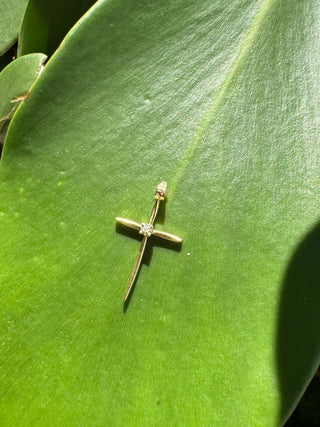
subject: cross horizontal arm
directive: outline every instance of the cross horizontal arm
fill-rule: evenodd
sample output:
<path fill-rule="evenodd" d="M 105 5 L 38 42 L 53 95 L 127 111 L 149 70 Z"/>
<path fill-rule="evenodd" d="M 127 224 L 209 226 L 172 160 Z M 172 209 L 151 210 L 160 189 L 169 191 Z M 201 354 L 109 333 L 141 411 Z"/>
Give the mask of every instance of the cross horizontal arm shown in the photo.
<path fill-rule="evenodd" d="M 179 243 L 183 242 L 182 241 L 182 239 L 177 236 L 174 235 L 166 232 L 161 231 L 153 230 L 152 234 L 155 236 L 171 241 Z"/>
<path fill-rule="evenodd" d="M 136 230 L 140 230 L 142 225 L 134 221 L 118 217 L 116 217 L 116 221 L 121 224 L 129 227 Z"/>

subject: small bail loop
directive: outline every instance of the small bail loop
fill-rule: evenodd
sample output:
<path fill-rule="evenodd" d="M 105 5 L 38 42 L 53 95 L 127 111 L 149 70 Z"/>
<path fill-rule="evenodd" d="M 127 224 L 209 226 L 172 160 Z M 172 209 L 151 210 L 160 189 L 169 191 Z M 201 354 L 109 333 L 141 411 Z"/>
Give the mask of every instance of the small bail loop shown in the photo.
<path fill-rule="evenodd" d="M 162 182 L 157 186 L 155 194 L 155 199 L 158 200 L 164 200 L 167 195 L 167 182 L 163 181 L 165 182 Z"/>

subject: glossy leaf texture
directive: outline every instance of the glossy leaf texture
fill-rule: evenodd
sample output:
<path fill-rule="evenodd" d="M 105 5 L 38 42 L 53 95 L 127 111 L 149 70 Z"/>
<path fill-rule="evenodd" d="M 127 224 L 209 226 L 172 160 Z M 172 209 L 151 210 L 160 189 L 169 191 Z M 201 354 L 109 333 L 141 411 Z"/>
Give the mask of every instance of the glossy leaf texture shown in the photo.
<path fill-rule="evenodd" d="M 11 117 L 15 109 L 23 99 L 27 97 L 28 92 L 34 82 L 38 77 L 42 69 L 43 64 L 47 57 L 43 54 L 38 53 L 36 54 L 30 54 L 19 58 L 10 63 L 0 74 L 0 129 L 1 127 L 1 122 L 6 119 Z"/>
<path fill-rule="evenodd" d="M 62 40 L 70 29 L 95 2 L 97 0 L 55 0 L 53 3 L 46 0 L 29 0 L 23 20 L 19 37 L 18 56 L 36 52 L 45 52 L 50 57 L 58 47 Z"/>
<path fill-rule="evenodd" d="M 316 237 L 319 214 L 319 34 L 317 26 L 320 8 L 316 2 L 252 1 L 164 1 L 101 1 L 77 24 L 48 64 L 10 124 L 0 169 L 1 333 L 1 419 L 8 425 L 26 424 L 95 425 L 153 425 L 276 426 L 288 416 L 311 377 L 319 360 L 319 292 L 316 260 L 320 249 Z M 153 240 L 149 246 L 129 304 L 123 308 L 122 297 L 139 245 L 138 238 L 115 226 L 115 216 L 146 222 L 152 206 L 155 187 L 162 179 L 168 182 L 169 197 L 160 214 L 156 227 L 184 238 L 182 249 Z"/>
<path fill-rule="evenodd" d="M 0 56 L 4 54 L 14 43 L 18 36 L 19 31 L 24 12 L 26 5 L 26 0 L 13 0 L 15 1 L 0 0 Z"/>

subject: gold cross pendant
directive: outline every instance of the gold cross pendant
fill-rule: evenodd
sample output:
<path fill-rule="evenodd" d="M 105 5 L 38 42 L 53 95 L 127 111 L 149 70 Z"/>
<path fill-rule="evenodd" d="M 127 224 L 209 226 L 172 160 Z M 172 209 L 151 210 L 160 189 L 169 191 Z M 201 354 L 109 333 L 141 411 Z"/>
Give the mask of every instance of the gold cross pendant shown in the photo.
<path fill-rule="evenodd" d="M 148 223 L 138 223 L 127 219 L 116 217 L 117 222 L 136 230 L 138 230 L 143 236 L 137 256 L 135 260 L 133 268 L 128 282 L 123 301 L 125 302 L 129 295 L 133 285 L 138 272 L 145 249 L 148 237 L 152 235 L 174 242 L 181 243 L 182 239 L 174 235 L 165 232 L 154 230 L 153 225 L 155 220 L 159 209 L 160 202 L 164 200 L 167 194 L 167 182 L 161 182 L 156 189 L 155 196 L 155 200 L 156 200 L 151 213 L 150 218 Z"/>

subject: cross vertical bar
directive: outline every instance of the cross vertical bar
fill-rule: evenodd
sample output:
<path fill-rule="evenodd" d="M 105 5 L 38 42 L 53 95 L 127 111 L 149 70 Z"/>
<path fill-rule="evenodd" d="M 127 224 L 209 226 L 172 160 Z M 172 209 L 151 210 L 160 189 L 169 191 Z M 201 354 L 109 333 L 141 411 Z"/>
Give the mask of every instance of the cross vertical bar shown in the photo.
<path fill-rule="evenodd" d="M 138 253 L 136 257 L 132 271 L 129 279 L 127 285 L 123 301 L 125 302 L 127 299 L 129 295 L 137 275 L 145 249 L 148 237 L 144 236 L 141 242 Z"/>
<path fill-rule="evenodd" d="M 154 205 L 150 216 L 149 223 L 149 224 L 153 225 L 158 212 L 159 207 L 160 203 L 161 200 L 157 199 Z"/>

